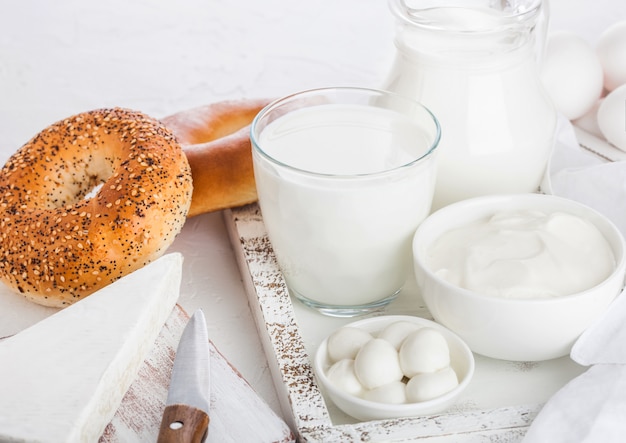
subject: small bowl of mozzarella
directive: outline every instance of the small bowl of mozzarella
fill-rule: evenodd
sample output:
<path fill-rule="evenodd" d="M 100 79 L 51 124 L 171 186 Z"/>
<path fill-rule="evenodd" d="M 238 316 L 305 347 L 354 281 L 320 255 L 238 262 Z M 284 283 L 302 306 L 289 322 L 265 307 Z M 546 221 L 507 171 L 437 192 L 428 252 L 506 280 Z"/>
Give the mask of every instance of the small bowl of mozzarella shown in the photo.
<path fill-rule="evenodd" d="M 420 294 L 434 319 L 459 335 L 475 353 L 497 359 L 517 361 L 541 361 L 567 356 L 579 335 L 593 322 L 600 317 L 623 288 L 626 271 L 626 246 L 620 231 L 606 216 L 581 203 L 559 196 L 530 193 L 477 197 L 451 204 L 431 214 L 418 227 L 413 240 L 414 271 Z"/>
<path fill-rule="evenodd" d="M 419 416 L 441 412 L 453 404 L 467 387 L 474 373 L 475 363 L 471 350 L 458 336 L 443 326 L 425 318 L 405 315 L 385 315 L 352 322 L 334 331 L 320 344 L 314 359 L 316 376 L 323 389 L 336 406 L 348 415 L 362 421 Z"/>

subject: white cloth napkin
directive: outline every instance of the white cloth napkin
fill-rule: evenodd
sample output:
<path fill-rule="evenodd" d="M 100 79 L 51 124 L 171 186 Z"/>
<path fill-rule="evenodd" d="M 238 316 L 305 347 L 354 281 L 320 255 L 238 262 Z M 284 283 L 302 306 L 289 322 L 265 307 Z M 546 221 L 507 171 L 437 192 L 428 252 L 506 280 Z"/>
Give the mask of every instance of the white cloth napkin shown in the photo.
<path fill-rule="evenodd" d="M 626 292 L 622 292 L 609 308 L 606 313 L 585 331 L 573 346 L 570 357 L 579 364 L 589 367 L 585 372 L 570 382 L 548 400 L 531 425 L 524 439 L 524 443 L 594 442 L 603 443 L 626 442 Z M 562 196 L 584 203 L 603 213 L 615 223 L 626 236 L 626 162 L 607 163 L 579 148 L 572 126 L 565 119 L 561 119 L 558 139 L 547 175 L 541 188 L 544 192 Z"/>
<path fill-rule="evenodd" d="M 550 162 L 547 173 L 541 186 L 543 192 L 569 198 L 585 204 L 597 210 L 605 215 L 615 223 L 622 233 L 626 235 L 626 161 L 608 162 L 601 159 L 580 147 L 573 128 L 570 122 L 561 116 L 558 123 L 556 144 Z"/>

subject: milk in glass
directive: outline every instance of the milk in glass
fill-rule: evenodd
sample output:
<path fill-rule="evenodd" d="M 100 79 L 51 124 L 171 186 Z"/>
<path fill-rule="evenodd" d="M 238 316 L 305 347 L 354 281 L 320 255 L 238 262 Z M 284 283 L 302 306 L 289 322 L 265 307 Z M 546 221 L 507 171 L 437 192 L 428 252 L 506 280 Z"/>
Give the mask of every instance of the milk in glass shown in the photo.
<path fill-rule="evenodd" d="M 327 313 L 335 308 L 346 313 L 352 308 L 385 304 L 399 292 L 406 279 L 411 259 L 410 245 L 414 231 L 430 210 L 435 178 L 433 151 L 438 130 L 432 122 L 432 116 L 424 111 L 418 118 L 376 106 L 356 104 L 330 103 L 309 106 L 286 113 L 268 124 L 256 139 L 253 134 L 256 183 L 264 221 L 278 261 L 290 291 L 302 301 Z"/>

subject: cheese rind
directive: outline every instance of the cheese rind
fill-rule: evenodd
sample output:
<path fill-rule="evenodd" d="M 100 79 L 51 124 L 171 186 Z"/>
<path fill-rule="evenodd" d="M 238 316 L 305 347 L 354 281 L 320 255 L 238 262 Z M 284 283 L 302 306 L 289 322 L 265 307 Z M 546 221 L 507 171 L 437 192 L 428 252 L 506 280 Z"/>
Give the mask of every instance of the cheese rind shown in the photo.
<path fill-rule="evenodd" d="M 182 257 L 178 252 L 167 255 L 17 334 L 0 342 L 0 441 L 71 442 L 97 441 L 114 414 L 163 326 L 178 300 L 182 273 Z"/>

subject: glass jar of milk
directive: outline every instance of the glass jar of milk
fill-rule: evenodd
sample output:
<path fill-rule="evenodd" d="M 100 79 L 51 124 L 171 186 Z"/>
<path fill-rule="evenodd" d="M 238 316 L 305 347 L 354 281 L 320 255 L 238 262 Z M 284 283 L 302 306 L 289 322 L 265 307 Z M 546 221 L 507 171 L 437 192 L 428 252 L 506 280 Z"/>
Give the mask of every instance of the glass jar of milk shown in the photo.
<path fill-rule="evenodd" d="M 547 17 L 546 5 L 540 0 L 513 0 L 498 2 L 487 0 L 390 0 L 390 6 L 397 23 L 395 42 L 397 53 L 390 73 L 383 87 L 420 101 L 436 115 L 442 127 L 437 182 L 433 204 L 433 210 L 456 201 L 479 195 L 538 191 L 554 141 L 557 117 L 555 109 L 544 91 L 538 75 L 538 60 L 545 37 Z"/>

